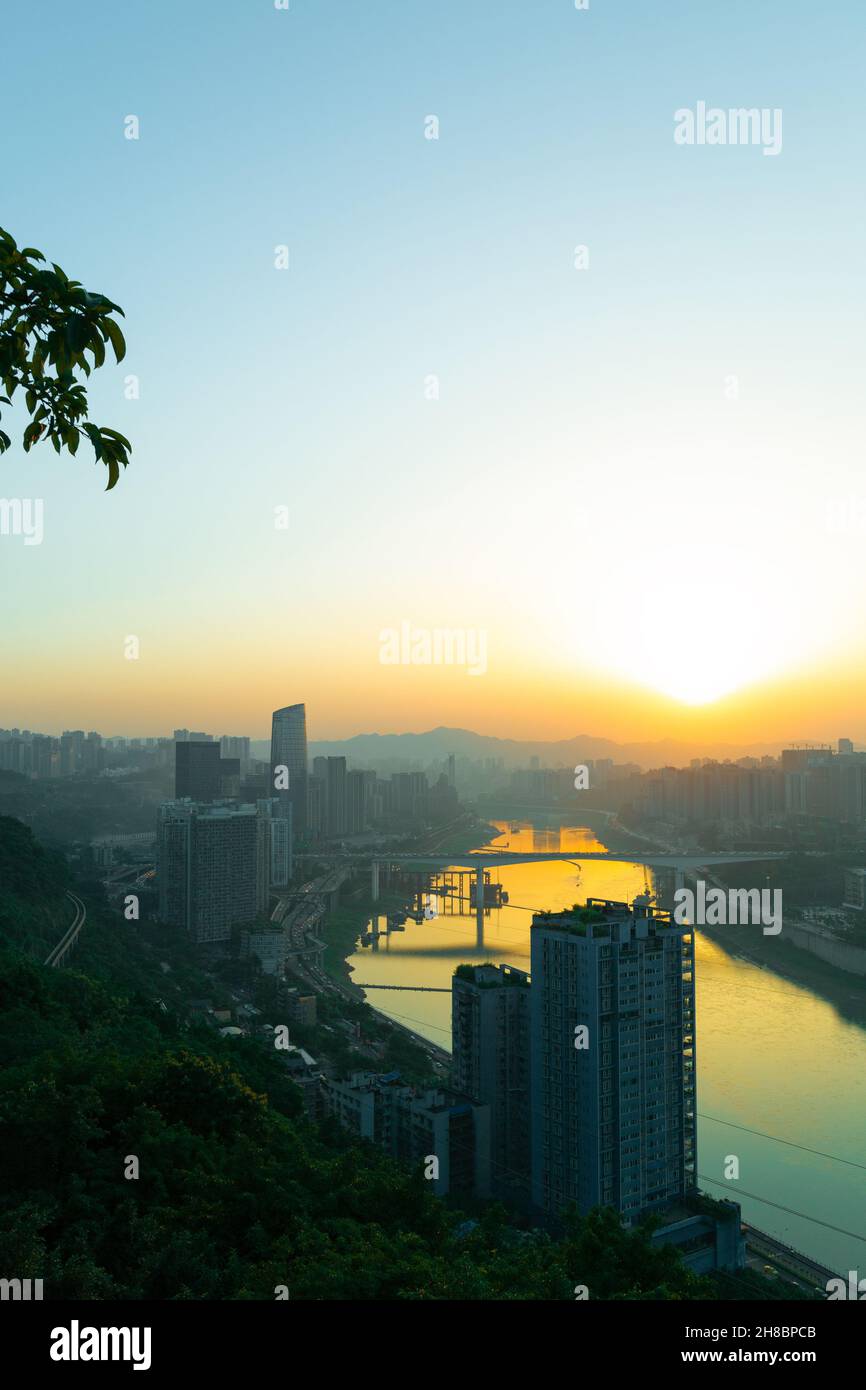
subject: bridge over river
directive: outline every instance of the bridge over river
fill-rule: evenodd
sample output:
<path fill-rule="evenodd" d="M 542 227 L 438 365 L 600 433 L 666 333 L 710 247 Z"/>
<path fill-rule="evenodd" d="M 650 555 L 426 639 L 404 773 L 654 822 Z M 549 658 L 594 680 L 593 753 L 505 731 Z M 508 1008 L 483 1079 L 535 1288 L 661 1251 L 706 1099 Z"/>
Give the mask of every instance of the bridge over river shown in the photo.
<path fill-rule="evenodd" d="M 382 864 L 408 869 L 426 869 L 434 872 L 449 869 L 466 869 L 476 874 L 475 909 L 479 940 L 483 935 L 484 895 L 484 873 L 491 868 L 548 861 L 564 861 L 576 864 L 592 860 L 625 863 L 672 870 L 676 874 L 676 887 L 682 887 L 686 873 L 701 869 L 710 871 L 725 864 L 761 863 L 788 858 L 786 851 L 742 852 L 678 852 L 620 850 L 595 852 L 543 851 L 516 852 L 488 849 L 461 855 L 394 853 L 341 854 L 333 857 L 343 860 L 370 863 L 372 901 L 378 901 L 380 890 L 380 868 Z"/>

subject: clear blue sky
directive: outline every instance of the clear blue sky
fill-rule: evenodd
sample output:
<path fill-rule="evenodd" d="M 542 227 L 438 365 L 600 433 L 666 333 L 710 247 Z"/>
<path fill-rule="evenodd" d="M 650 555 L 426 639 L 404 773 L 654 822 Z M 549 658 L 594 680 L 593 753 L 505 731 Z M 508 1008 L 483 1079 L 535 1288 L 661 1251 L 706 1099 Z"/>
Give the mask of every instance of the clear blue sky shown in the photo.
<path fill-rule="evenodd" d="M 161 731 L 175 722 L 264 732 L 267 709 L 308 696 L 314 737 L 425 722 L 420 691 L 381 686 L 375 635 L 404 616 L 432 625 L 483 624 L 491 631 L 491 694 L 442 686 L 443 712 L 490 729 L 515 673 L 556 667 L 561 681 L 602 652 L 610 671 L 630 635 L 642 537 L 695 544 L 710 507 L 717 507 L 714 568 L 729 579 L 767 558 L 755 532 L 771 516 L 787 539 L 773 542 L 777 558 L 808 552 L 817 577 L 839 562 L 832 536 L 814 552 L 815 516 L 827 492 L 862 489 L 864 9 L 852 0 L 594 1 L 584 14 L 568 0 L 293 0 L 287 13 L 265 0 L 46 2 L 4 17 L 2 225 L 126 308 L 127 362 L 93 379 L 94 416 L 134 440 L 134 465 L 108 496 L 83 446 L 76 461 L 44 447 L 0 461 L 2 495 L 45 498 L 45 543 L 35 548 L 0 542 L 4 591 L 15 594 L 0 653 L 16 670 L 0 703 L 0 723 Z M 695 103 L 783 108 L 783 152 L 676 147 L 672 113 Z M 574 589 L 615 555 L 627 570 L 621 592 L 608 590 L 610 653 L 600 632 L 569 627 Z M 118 653 L 126 633 L 143 637 L 137 690 Z M 341 662 L 351 666 L 356 711 L 328 696 Z M 733 411 L 722 390 L 726 375 L 737 374 L 742 397 Z M 289 533 L 273 532 L 273 507 L 289 505 Z M 123 399 L 125 373 L 140 376 L 141 400 Z M 222 662 L 232 669 L 223 706 L 214 696 Z M 573 270 L 575 244 L 590 246 L 590 270 Z M 273 269 L 274 246 L 289 245 L 290 271 Z M 426 374 L 440 376 L 440 400 L 423 399 Z M 440 140 L 424 140 L 424 117 L 439 117 Z M 124 117 L 140 118 L 140 140 L 124 139 Z M 247 699 L 236 683 L 246 669 L 256 688 Z"/>

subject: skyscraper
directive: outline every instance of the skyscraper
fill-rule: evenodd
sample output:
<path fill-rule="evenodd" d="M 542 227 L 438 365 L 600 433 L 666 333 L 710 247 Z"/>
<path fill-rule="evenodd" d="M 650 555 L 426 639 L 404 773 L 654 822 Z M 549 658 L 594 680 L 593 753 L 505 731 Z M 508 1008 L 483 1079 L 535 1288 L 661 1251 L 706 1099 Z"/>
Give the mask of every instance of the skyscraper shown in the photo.
<path fill-rule="evenodd" d="M 307 782 L 308 768 L 305 706 L 301 703 L 285 707 L 272 713 L 271 764 L 271 787 L 268 794 L 278 796 L 282 806 L 291 806 L 292 833 L 305 834 L 307 826 Z M 288 777 L 288 790 L 277 786 L 279 767 L 287 769 Z"/>
<path fill-rule="evenodd" d="M 189 740 L 175 742 L 175 798 L 180 799 L 188 798 L 198 802 L 212 801 L 222 797 L 237 796 L 239 791 L 240 759 L 222 758 L 219 743 Z"/>
<path fill-rule="evenodd" d="M 266 861 L 265 879 L 266 891 L 268 887 L 282 888 L 287 886 L 292 876 L 291 806 L 282 806 L 278 797 L 258 800 L 257 811 L 260 821 L 260 829 L 267 842 L 267 850 L 262 852 Z"/>
<path fill-rule="evenodd" d="M 347 764 L 345 756 L 327 758 L 325 802 L 326 832 L 329 837 L 337 837 L 346 834 L 348 821 L 347 810 Z"/>
<path fill-rule="evenodd" d="M 307 778 L 307 826 L 308 834 L 314 838 L 320 837 L 324 832 L 324 811 L 325 785 L 323 780 L 315 772 Z"/>
<path fill-rule="evenodd" d="M 81 729 L 74 731 L 64 731 L 60 740 L 60 776 L 67 776 L 73 775 L 81 770 L 83 762 L 83 755 L 85 735 Z"/>
<path fill-rule="evenodd" d="M 204 806 L 185 801 L 164 803 L 159 810 L 157 841 L 157 869 L 160 917 L 163 922 L 183 928 L 196 944 L 230 939 L 232 926 L 253 922 L 259 909 L 259 822 L 254 805 L 237 808 Z"/>
<path fill-rule="evenodd" d="M 491 1162 L 493 1191 L 502 1197 L 520 1200 L 528 1195 L 530 1164 L 530 987 L 528 974 L 512 966 L 459 965 L 452 979 L 452 1076 L 455 1089 L 475 1102 L 489 1106 L 491 1118 Z"/>
<path fill-rule="evenodd" d="M 346 773 L 346 829 L 348 834 L 360 834 L 368 828 L 376 778 L 375 773 L 364 770 L 353 770 Z"/>
<path fill-rule="evenodd" d="M 104 754 L 101 735 L 95 731 L 91 731 L 87 735 L 82 748 L 82 771 L 94 773 L 100 772 L 104 764 Z"/>
<path fill-rule="evenodd" d="M 534 1205 L 552 1214 L 573 1200 L 584 1213 L 597 1204 L 613 1205 L 627 1222 L 688 1195 L 695 1187 L 694 936 L 692 927 L 676 925 L 670 916 L 638 897 L 632 905 L 589 898 L 585 909 L 534 915 L 531 933 L 531 1019 L 532 1191 Z"/>
<path fill-rule="evenodd" d="M 269 903 L 269 891 L 271 879 L 271 826 L 272 802 L 268 799 L 261 799 L 256 804 L 256 909 L 258 914 L 264 915 L 267 911 Z"/>
<path fill-rule="evenodd" d="M 219 743 L 221 754 L 224 758 L 238 759 L 242 763 L 248 763 L 250 758 L 250 738 L 245 736 L 231 736 L 223 735 L 220 739 Z"/>

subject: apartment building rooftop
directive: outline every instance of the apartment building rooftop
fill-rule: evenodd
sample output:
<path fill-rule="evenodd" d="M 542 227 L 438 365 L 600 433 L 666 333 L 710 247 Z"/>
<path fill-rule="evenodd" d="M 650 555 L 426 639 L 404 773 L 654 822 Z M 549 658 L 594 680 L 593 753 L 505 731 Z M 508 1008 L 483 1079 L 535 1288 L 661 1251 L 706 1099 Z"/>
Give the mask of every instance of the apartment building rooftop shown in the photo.
<path fill-rule="evenodd" d="M 530 985 L 530 978 L 528 973 L 516 967 L 505 965 L 496 966 L 488 964 L 480 965 L 460 964 L 454 972 L 456 978 L 479 988 L 515 987 L 528 989 Z"/>
<path fill-rule="evenodd" d="M 692 930 L 675 922 L 670 912 L 655 906 L 649 894 L 644 893 L 637 896 L 631 904 L 616 900 L 588 897 L 584 905 L 576 904 L 560 911 L 545 911 L 534 913 L 531 925 L 533 929 L 555 930 L 586 938 L 604 938 L 610 936 L 612 928 L 635 924 L 642 934 L 655 934 L 659 929 L 682 933 Z"/>

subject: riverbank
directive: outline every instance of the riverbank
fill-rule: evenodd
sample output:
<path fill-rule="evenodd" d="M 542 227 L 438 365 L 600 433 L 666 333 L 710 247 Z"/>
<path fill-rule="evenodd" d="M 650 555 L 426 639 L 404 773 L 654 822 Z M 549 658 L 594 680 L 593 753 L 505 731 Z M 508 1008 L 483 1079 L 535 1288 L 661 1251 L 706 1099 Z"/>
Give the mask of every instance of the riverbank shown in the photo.
<path fill-rule="evenodd" d="M 780 935 L 765 935 L 759 926 L 745 925 L 711 926 L 703 925 L 697 929 L 725 951 L 732 958 L 740 957 L 764 969 L 768 969 L 779 977 L 813 992 L 837 1009 L 841 1016 L 861 1026 L 866 1025 L 866 978 L 846 971 L 785 938 L 785 924 Z M 716 886 L 726 889 L 732 886 L 722 868 L 704 876 Z M 659 894 L 659 904 L 664 907 L 673 908 L 670 887 L 667 894 Z M 687 880 L 696 881 L 700 874 L 691 869 L 686 875 Z"/>
<path fill-rule="evenodd" d="M 403 914 L 407 906 L 406 895 L 384 892 L 375 904 L 366 892 L 357 889 L 352 901 L 343 903 L 325 919 L 321 934 L 329 949 L 325 952 L 324 969 L 339 993 L 368 1010 L 391 1029 L 396 1030 L 424 1052 L 432 1068 L 427 1084 L 441 1084 L 449 1072 L 451 1061 L 450 1053 L 419 1032 L 372 1004 L 365 990 L 353 982 L 353 969 L 348 963 L 348 957 L 354 954 L 358 940 L 371 916 L 378 914 Z"/>
<path fill-rule="evenodd" d="M 432 852 L 443 855 L 451 854 L 460 856 L 482 847 L 500 835 L 501 831 L 483 816 L 473 822 L 448 833 Z"/>
<path fill-rule="evenodd" d="M 365 1000 L 365 992 L 354 984 L 348 958 L 354 954 L 358 940 L 371 916 L 375 914 L 397 914 L 406 910 L 406 895 L 383 891 L 375 904 L 366 889 L 359 889 L 325 917 L 321 930 L 321 935 L 327 946 L 324 958 L 324 968 L 329 977 L 359 1000 Z"/>
<path fill-rule="evenodd" d="M 740 957 L 818 995 L 837 1009 L 841 1016 L 862 1026 L 866 1026 L 866 981 L 842 971 L 784 940 L 784 930 L 781 937 L 765 937 L 759 928 L 751 926 L 733 926 L 714 928 L 705 926 L 698 929 L 733 958 Z"/>

